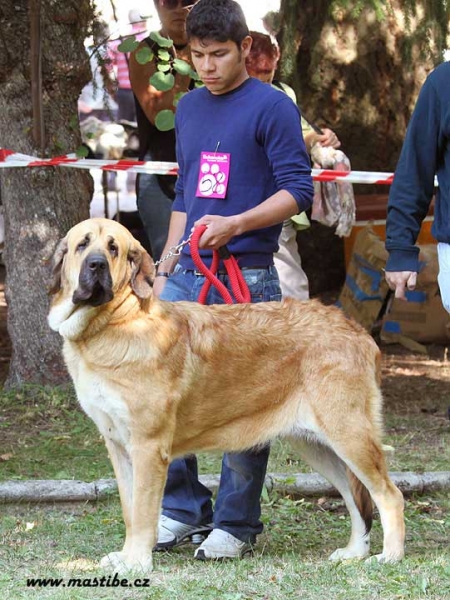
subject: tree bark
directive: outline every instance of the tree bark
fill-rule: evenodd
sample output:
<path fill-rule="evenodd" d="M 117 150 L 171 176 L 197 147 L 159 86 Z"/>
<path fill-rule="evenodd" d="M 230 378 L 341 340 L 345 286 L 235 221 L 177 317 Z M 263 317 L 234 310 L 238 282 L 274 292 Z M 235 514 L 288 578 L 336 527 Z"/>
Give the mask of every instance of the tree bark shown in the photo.
<path fill-rule="evenodd" d="M 6 296 L 8 307 L 8 328 L 13 350 L 6 387 L 13 387 L 24 383 L 57 384 L 67 379 L 61 356 L 59 336 L 50 331 L 46 321 L 49 305 L 47 287 L 50 277 L 52 252 L 58 240 L 76 223 L 89 217 L 89 205 L 92 192 L 91 177 L 84 172 L 56 167 L 3 169 L 0 175 L 0 186 L 5 218 L 5 236 Z M 42 0 L 40 8 L 40 45 L 42 72 L 41 124 L 39 130 L 45 133 L 44 148 L 39 148 L 33 137 L 34 126 L 31 97 L 32 81 L 28 3 L 24 0 L 3 0 L 0 12 L 0 146 L 14 151 L 37 156 L 55 156 L 75 151 L 81 142 L 78 123 L 77 100 L 81 90 L 90 78 L 89 62 L 83 43 L 93 16 L 89 0 Z"/>
<path fill-rule="evenodd" d="M 337 1 L 329 0 L 300 1 L 296 0 L 281 0 L 279 21 L 282 25 L 279 35 L 281 58 L 278 78 L 294 87 L 302 111 L 307 119 L 335 131 L 342 143 L 341 149 L 349 156 L 353 170 L 394 172 L 409 119 L 421 86 L 440 54 L 441 32 L 436 26 L 429 48 L 434 48 L 434 57 L 420 56 L 419 44 L 421 40 L 419 20 L 411 20 L 411 31 L 406 30 L 403 10 L 406 3 L 399 0 L 392 0 L 393 12 L 387 12 L 386 18 L 380 20 L 368 2 L 357 18 L 351 13 L 352 1 L 347 4 L 348 8 L 336 8 Z M 345 276 L 344 245 L 331 228 L 313 227 L 310 231 L 299 234 L 299 247 L 304 267 L 310 281 L 310 292 L 314 294 L 339 289 Z M 389 187 L 355 184 L 355 194 L 388 194 Z M 418 9 L 429 15 L 423 2 L 417 2 Z M 409 43 L 411 47 L 411 57 L 408 64 L 406 48 Z M 440 16 L 436 13 L 435 22 Z"/>
<path fill-rule="evenodd" d="M 427 74 L 442 57 L 437 41 L 438 33 L 436 28 L 436 37 L 429 39 L 429 48 L 435 50 L 432 56 L 422 56 L 419 49 L 420 33 L 419 21 L 412 21 L 410 32 L 405 27 L 404 8 L 405 2 L 394 0 L 390 2 L 393 9 L 381 20 L 370 6 L 365 7 L 356 18 L 351 12 L 351 1 L 348 9 L 337 9 L 333 0 L 302 1 L 292 0 L 281 0 L 280 19 L 283 26 L 280 32 L 281 58 L 280 78 L 294 87 L 302 110 L 307 118 L 319 124 L 325 124 L 338 133 L 344 151 L 350 158 L 353 170 L 394 171 L 397 162 L 408 122 L 420 88 Z M 417 2 L 419 12 L 425 3 Z M 409 55 L 406 47 L 411 47 Z"/>

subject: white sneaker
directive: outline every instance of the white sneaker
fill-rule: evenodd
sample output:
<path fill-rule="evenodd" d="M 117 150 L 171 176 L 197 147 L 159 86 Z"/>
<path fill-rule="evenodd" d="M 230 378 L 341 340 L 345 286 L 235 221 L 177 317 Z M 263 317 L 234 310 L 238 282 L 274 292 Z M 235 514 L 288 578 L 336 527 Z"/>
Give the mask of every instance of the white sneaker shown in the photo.
<path fill-rule="evenodd" d="M 250 543 L 242 541 L 224 530 L 214 528 L 206 539 L 195 552 L 194 558 L 201 560 L 207 560 L 229 558 L 241 558 L 246 554 L 252 552 L 252 547 Z"/>
<path fill-rule="evenodd" d="M 158 540 L 154 550 L 163 550 L 175 547 L 179 545 L 190 541 L 195 544 L 200 544 L 212 529 L 211 525 L 194 526 L 183 523 L 170 518 L 161 514 L 158 525 Z"/>

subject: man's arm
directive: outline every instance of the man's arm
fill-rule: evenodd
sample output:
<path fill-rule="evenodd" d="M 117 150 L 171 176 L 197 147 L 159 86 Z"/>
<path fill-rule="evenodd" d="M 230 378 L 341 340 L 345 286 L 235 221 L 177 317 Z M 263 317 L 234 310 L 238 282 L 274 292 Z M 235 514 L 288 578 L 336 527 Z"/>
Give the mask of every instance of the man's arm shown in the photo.
<path fill-rule="evenodd" d="M 156 61 L 153 60 L 143 65 L 139 64 L 136 59 L 136 54 L 139 49 L 143 48 L 148 48 L 148 44 L 142 41 L 137 50 L 130 54 L 129 65 L 129 73 L 132 89 L 138 100 L 141 107 L 149 121 L 154 124 L 156 116 L 161 110 L 166 109 L 175 110 L 173 106 L 175 95 L 180 92 L 184 92 L 188 91 L 191 78 L 188 76 L 175 73 L 175 85 L 173 89 L 165 92 L 158 91 L 149 82 L 150 78 L 157 70 Z M 180 54 L 179 58 L 188 61 L 188 57 Z"/>
<path fill-rule="evenodd" d="M 262 229 L 280 223 L 298 213 L 298 206 L 294 197 L 287 191 L 281 190 L 270 197 L 259 205 L 243 213 L 228 217 L 224 217 L 216 215 L 206 215 L 196 222 L 195 226 L 205 224 L 207 227 L 200 240 L 200 247 L 216 249 L 228 243 L 231 238 L 251 230 Z"/>
<path fill-rule="evenodd" d="M 385 270 L 389 272 L 418 272 L 418 249 L 415 245 L 422 223 L 428 212 L 434 191 L 434 182 L 437 166 L 439 130 L 440 126 L 439 103 L 434 87 L 428 79 L 423 86 L 409 124 L 389 196 L 387 211 L 386 232 L 386 248 L 390 254 Z"/>
<path fill-rule="evenodd" d="M 439 103 L 434 87 L 427 80 L 421 91 L 409 125 L 389 196 L 386 226 L 386 248 L 389 253 L 386 269 L 386 280 L 390 288 L 395 291 L 395 297 L 406 300 L 405 291 L 414 289 L 417 281 L 419 249 L 415 245 L 423 220 L 428 212 L 434 190 L 434 181 L 437 165 L 439 125 Z"/>

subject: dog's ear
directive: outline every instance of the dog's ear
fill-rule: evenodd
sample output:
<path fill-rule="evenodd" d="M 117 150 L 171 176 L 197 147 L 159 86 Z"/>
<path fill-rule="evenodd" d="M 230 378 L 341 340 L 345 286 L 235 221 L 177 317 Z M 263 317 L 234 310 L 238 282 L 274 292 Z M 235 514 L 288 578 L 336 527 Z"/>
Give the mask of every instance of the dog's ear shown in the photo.
<path fill-rule="evenodd" d="M 149 254 L 139 245 L 130 249 L 129 255 L 129 259 L 132 265 L 132 271 L 130 283 L 133 290 L 138 297 L 142 299 L 145 299 L 150 297 L 152 293 L 153 282 L 155 274 L 155 269 L 153 261 Z"/>
<path fill-rule="evenodd" d="M 68 239 L 64 238 L 59 241 L 57 246 L 54 252 L 53 259 L 52 280 L 48 289 L 50 295 L 56 294 L 61 288 L 61 273 L 64 257 L 68 250 L 68 245 L 67 240 Z"/>

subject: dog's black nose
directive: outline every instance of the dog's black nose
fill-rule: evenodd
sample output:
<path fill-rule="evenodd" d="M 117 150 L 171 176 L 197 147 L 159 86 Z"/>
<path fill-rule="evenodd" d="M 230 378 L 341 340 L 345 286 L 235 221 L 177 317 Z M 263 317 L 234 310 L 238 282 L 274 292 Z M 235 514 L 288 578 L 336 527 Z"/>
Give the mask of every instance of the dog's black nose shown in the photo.
<path fill-rule="evenodd" d="M 90 255 L 86 260 L 88 268 L 92 271 L 100 271 L 105 270 L 108 264 L 107 261 L 106 257 L 102 255 Z"/>

